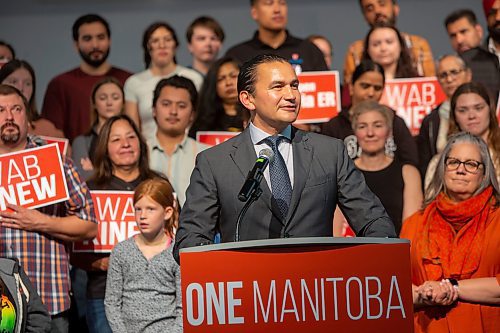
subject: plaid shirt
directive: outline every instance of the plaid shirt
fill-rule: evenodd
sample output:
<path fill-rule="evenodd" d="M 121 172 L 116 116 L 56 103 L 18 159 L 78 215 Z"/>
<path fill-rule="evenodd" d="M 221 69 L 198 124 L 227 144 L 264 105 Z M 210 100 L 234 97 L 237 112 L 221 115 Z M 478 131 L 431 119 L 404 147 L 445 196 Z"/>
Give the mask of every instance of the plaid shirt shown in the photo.
<path fill-rule="evenodd" d="M 36 232 L 0 227 L 0 242 L 4 245 L 0 247 L 0 257 L 18 258 L 26 273 L 36 288 L 51 315 L 60 313 L 69 309 L 70 305 L 70 290 L 69 257 L 65 242 L 48 235 Z M 39 208 L 37 209 L 46 215 L 63 217 L 74 215 L 81 219 L 96 223 L 93 204 L 86 184 L 82 182 L 71 160 L 67 158 L 63 164 L 70 199 L 64 202 Z M 39 146 L 38 140 L 29 136 L 26 149 L 33 148 Z"/>

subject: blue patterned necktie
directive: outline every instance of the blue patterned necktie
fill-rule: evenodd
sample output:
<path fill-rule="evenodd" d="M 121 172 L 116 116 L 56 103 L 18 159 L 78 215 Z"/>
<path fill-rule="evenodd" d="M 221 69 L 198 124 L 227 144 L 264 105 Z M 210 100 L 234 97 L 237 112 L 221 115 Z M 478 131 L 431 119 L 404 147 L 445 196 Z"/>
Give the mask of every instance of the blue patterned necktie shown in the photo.
<path fill-rule="evenodd" d="M 292 195 L 292 189 L 290 179 L 286 165 L 282 155 L 280 153 L 278 148 L 279 144 L 282 140 L 287 140 L 287 138 L 283 136 L 270 136 L 263 140 L 273 150 L 274 158 L 270 164 L 270 178 L 272 191 L 272 195 L 282 215 L 282 219 L 286 218 Z"/>

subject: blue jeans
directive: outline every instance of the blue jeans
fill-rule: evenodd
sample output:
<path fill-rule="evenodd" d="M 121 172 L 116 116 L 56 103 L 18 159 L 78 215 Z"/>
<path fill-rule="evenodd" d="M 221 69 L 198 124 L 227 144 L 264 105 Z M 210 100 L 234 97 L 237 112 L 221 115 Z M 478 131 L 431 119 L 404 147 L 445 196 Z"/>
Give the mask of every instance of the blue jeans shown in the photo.
<path fill-rule="evenodd" d="M 113 333 L 108 323 L 105 312 L 104 299 L 87 299 L 87 311 L 86 316 L 89 333 Z"/>

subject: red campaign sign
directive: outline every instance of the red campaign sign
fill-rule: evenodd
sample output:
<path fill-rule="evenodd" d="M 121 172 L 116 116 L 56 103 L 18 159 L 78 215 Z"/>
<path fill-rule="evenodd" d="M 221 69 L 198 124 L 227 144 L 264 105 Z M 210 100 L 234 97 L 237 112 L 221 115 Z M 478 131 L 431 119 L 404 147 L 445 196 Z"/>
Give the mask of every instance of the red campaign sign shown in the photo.
<path fill-rule="evenodd" d="M 5 212 L 7 203 L 21 206 L 27 208 L 37 208 L 64 201 L 68 199 L 68 192 L 65 175 L 61 158 L 57 144 L 50 144 L 43 146 L 12 153 L 5 154 L 0 156 L 0 171 L 1 175 L 0 184 L 0 210 Z"/>
<path fill-rule="evenodd" d="M 69 143 L 69 140 L 65 138 L 60 138 L 48 136 L 38 136 L 47 142 L 47 144 L 56 143 L 59 147 L 60 152 L 62 152 L 62 156 L 66 156 Z"/>
<path fill-rule="evenodd" d="M 310 333 L 341 332 L 412 332 L 413 322 L 409 251 L 409 244 L 362 244 L 358 245 L 313 246 L 300 249 L 252 249 L 236 251 L 225 250 L 181 253 L 181 263 L 184 333 L 224 333 L 247 332 L 257 333 L 280 332 L 306 332 Z M 361 259 L 360 265 L 353 264 Z"/>
<path fill-rule="evenodd" d="M 98 236 L 92 240 L 77 242 L 73 242 L 73 252 L 87 252 L 110 253 L 116 244 L 129 238 L 139 233 L 139 230 L 136 224 L 133 203 L 133 191 L 90 191 L 94 206 L 97 220 L 98 220 Z"/>
<path fill-rule="evenodd" d="M 198 131 L 196 134 L 196 140 L 201 143 L 208 144 L 206 145 L 214 146 L 224 142 L 233 137 L 239 134 L 239 132 L 219 131 Z"/>
<path fill-rule="evenodd" d="M 380 103 L 388 106 L 396 110 L 397 115 L 404 119 L 408 127 L 413 135 L 418 135 L 423 118 L 441 103 L 446 100 L 446 96 L 443 91 L 436 77 L 424 77 L 422 78 L 396 79 L 386 81 L 384 91 Z"/>
<path fill-rule="evenodd" d="M 302 72 L 298 77 L 300 82 L 299 86 L 299 90 L 301 94 L 301 108 L 296 123 L 317 123 L 326 122 L 337 115 L 341 111 L 339 74 L 338 71 L 318 71 L 316 72 Z"/>

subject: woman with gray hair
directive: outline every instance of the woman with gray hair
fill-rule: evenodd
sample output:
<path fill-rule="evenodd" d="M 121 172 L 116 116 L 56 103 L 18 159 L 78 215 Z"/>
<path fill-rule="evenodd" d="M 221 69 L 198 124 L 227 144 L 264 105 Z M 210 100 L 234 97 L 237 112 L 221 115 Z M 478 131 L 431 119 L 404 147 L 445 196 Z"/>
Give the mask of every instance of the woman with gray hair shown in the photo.
<path fill-rule="evenodd" d="M 354 161 L 355 165 L 363 174 L 369 188 L 380 200 L 394 224 L 397 234 L 400 232 L 403 220 L 415 213 L 422 205 L 423 197 L 419 172 L 416 167 L 397 158 L 391 146 L 395 143 L 392 138 L 394 111 L 388 107 L 375 101 L 364 101 L 352 107 L 352 127 L 357 143 L 357 157 Z M 337 208 L 334 218 L 335 232 L 339 223 L 340 213 Z"/>
<path fill-rule="evenodd" d="M 411 255 L 415 332 L 497 332 L 500 325 L 500 208 L 500 193 L 494 167 L 486 143 L 480 137 L 467 133 L 461 132 L 450 137 L 439 159 L 436 171 L 426 193 L 423 210 L 416 213 L 404 222 L 400 237 L 411 240 Z"/>

